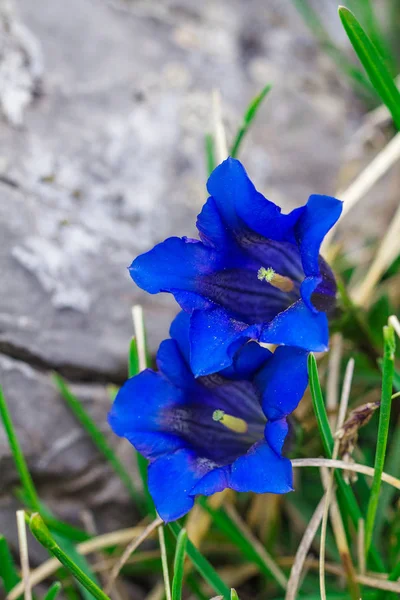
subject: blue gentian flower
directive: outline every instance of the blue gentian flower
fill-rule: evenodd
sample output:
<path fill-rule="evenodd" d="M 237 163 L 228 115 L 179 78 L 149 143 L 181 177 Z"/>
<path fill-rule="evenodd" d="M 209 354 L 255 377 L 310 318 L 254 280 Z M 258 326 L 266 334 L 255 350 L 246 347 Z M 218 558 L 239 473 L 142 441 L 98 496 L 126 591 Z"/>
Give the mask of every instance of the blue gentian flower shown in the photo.
<path fill-rule="evenodd" d="M 127 381 L 117 395 L 109 415 L 109 423 L 117 435 L 127 438 L 142 455 L 149 459 L 148 483 L 157 511 L 164 521 L 171 521 L 179 518 L 190 510 L 197 494 L 210 495 L 228 487 L 238 491 L 285 493 L 292 490 L 292 469 L 290 461 L 281 455 L 282 448 L 288 429 L 286 417 L 298 405 L 307 385 L 307 351 L 291 347 L 279 347 L 274 354 L 254 342 L 249 342 L 235 355 L 232 365 L 221 373 L 194 378 L 189 365 L 189 316 L 182 311 L 171 325 L 171 338 L 162 342 L 157 355 L 158 372 L 148 369 Z"/>
<path fill-rule="evenodd" d="M 172 293 L 182 308 L 191 315 L 190 334 L 190 357 L 192 369 L 196 376 L 210 374 L 229 366 L 237 349 L 247 340 L 252 339 L 267 343 L 299 347 L 311 351 L 326 351 L 328 344 L 328 325 L 326 313 L 335 303 L 336 285 L 332 271 L 318 253 L 324 237 L 340 216 L 342 208 L 341 202 L 329 196 L 311 195 L 306 205 L 285 214 L 256 190 L 239 161 L 229 158 L 216 168 L 210 176 L 207 186 L 210 196 L 198 217 L 197 226 L 201 240 L 171 237 L 134 260 L 130 268 L 132 279 L 143 289 L 153 294 L 164 291 Z"/>

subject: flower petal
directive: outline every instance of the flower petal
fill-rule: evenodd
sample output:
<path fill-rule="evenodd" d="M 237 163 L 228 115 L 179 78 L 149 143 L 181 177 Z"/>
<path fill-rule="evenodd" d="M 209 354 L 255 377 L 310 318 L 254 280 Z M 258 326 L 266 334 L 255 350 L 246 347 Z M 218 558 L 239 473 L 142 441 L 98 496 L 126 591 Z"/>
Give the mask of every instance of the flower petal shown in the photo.
<path fill-rule="evenodd" d="M 301 287 L 301 294 L 304 301 L 312 310 L 316 310 L 311 301 L 311 295 L 321 283 L 326 270 L 321 268 L 320 247 L 325 236 L 339 218 L 342 211 L 343 203 L 335 198 L 329 196 L 319 195 L 311 195 L 309 198 L 304 210 L 296 225 L 295 230 L 296 239 L 299 245 L 303 268 L 306 278 Z M 334 282 L 333 276 L 329 269 L 330 277 Z"/>
<path fill-rule="evenodd" d="M 150 464 L 148 471 L 148 484 L 150 493 L 153 499 L 158 513 L 165 522 L 169 522 L 178 519 L 188 512 L 192 507 L 194 503 L 194 498 L 189 494 L 195 485 L 208 471 L 215 466 L 211 463 L 197 458 L 194 452 L 186 449 L 183 449 L 159 458 Z"/>
<path fill-rule="evenodd" d="M 173 406 L 183 403 L 184 399 L 183 393 L 163 377 L 149 369 L 145 371 L 127 381 L 118 392 L 108 416 L 108 421 L 114 433 L 129 440 L 139 452 L 147 458 L 153 459 L 161 454 L 174 451 L 185 445 L 182 439 L 172 434 L 163 432 L 163 412 Z"/>
<path fill-rule="evenodd" d="M 301 299 L 294 303 L 294 304 L 284 311 L 276 316 L 269 324 L 265 326 L 260 337 L 260 341 L 275 344 L 299 347 L 309 351 L 322 352 L 328 350 L 328 339 L 329 335 L 327 318 L 325 313 L 315 312 L 311 311 L 307 305 Z"/>
<path fill-rule="evenodd" d="M 278 455 L 269 445 L 265 440 L 252 446 L 246 455 L 240 457 L 232 464 L 229 479 L 229 486 L 236 491 L 262 493 L 284 493 L 292 491 L 292 467 L 291 463 L 288 459 Z"/>
<path fill-rule="evenodd" d="M 176 316 L 172 322 L 169 331 L 171 338 L 175 340 L 179 348 L 180 352 L 189 366 L 190 363 L 190 342 L 189 337 L 190 321 L 191 317 L 188 313 L 184 311 L 180 311 Z"/>
<path fill-rule="evenodd" d="M 262 396 L 262 409 L 269 420 L 280 419 L 294 411 L 303 396 L 308 384 L 307 360 L 308 356 L 308 352 L 300 348 L 286 346 L 282 346 L 277 348 L 273 356 L 256 375 L 255 381 L 261 392 Z"/>
<path fill-rule="evenodd" d="M 244 342 L 252 338 L 257 338 L 260 328 L 255 325 L 251 326 L 228 317 L 226 311 L 222 309 L 215 309 L 210 311 L 194 311 L 191 318 L 190 329 L 190 344 L 191 368 L 196 377 L 218 372 L 231 364 L 235 353 Z"/>
<path fill-rule="evenodd" d="M 138 286 L 152 294 L 160 292 L 188 292 L 188 294 L 179 294 L 179 302 L 184 309 L 193 310 L 193 302 L 199 308 L 209 308 L 211 303 L 197 295 L 198 290 L 196 284 L 198 276 L 213 273 L 219 266 L 219 259 L 215 251 L 198 241 L 184 238 L 171 237 L 156 246 L 148 252 L 137 257 L 133 262 L 129 270 L 132 278 Z"/>
<path fill-rule="evenodd" d="M 228 232 L 222 221 L 217 205 L 213 197 L 209 197 L 197 218 L 196 225 L 203 243 L 208 246 L 213 247 L 219 250 L 223 248 L 229 243 Z"/>
<path fill-rule="evenodd" d="M 261 346 L 256 341 L 250 341 L 240 348 L 234 355 L 232 365 L 221 372 L 221 375 L 230 379 L 250 378 L 263 366 L 265 362 L 271 359 L 274 355 L 268 349 Z"/>
<path fill-rule="evenodd" d="M 156 361 L 159 369 L 168 380 L 178 388 L 183 388 L 192 387 L 194 383 L 194 378 L 188 363 L 186 363 L 184 357 L 181 352 L 177 342 L 173 339 L 168 339 L 161 342 L 157 354 Z"/>
<path fill-rule="evenodd" d="M 265 428 L 265 437 L 268 443 L 275 452 L 280 455 L 289 429 L 288 424 L 285 418 L 273 421 L 268 421 Z"/>

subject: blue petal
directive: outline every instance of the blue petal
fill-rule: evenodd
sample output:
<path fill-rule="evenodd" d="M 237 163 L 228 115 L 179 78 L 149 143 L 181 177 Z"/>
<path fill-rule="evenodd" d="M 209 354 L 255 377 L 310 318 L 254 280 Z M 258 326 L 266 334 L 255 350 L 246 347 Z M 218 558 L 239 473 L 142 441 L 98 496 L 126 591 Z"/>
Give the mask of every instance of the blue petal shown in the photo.
<path fill-rule="evenodd" d="M 291 413 L 297 406 L 303 396 L 308 384 L 307 360 L 308 356 L 308 352 L 302 349 L 293 347 L 284 347 L 282 346 L 277 348 L 273 356 L 258 373 L 254 379 L 261 392 L 262 396 L 262 404 L 263 410 L 268 419 L 279 419 Z"/>
<path fill-rule="evenodd" d="M 327 318 L 325 313 L 316 313 L 310 310 L 308 306 L 300 299 L 287 309 L 279 314 L 263 329 L 260 341 L 275 344 L 299 347 L 309 351 L 322 352 L 328 350 L 328 339 L 329 335 Z"/>
<path fill-rule="evenodd" d="M 255 325 L 251 326 L 228 317 L 227 313 L 222 309 L 215 309 L 211 311 L 194 311 L 191 318 L 190 328 L 191 358 L 191 367 L 195 376 L 206 375 L 220 371 L 231 364 L 235 353 L 244 342 L 252 338 L 257 338 L 260 328 Z"/>
<path fill-rule="evenodd" d="M 128 380 L 118 392 L 108 416 L 108 421 L 114 433 L 129 440 L 140 453 L 151 459 L 161 454 L 173 451 L 185 445 L 182 439 L 172 434 L 163 432 L 163 413 L 173 406 L 184 403 L 183 393 L 159 374 L 148 369 Z"/>
<path fill-rule="evenodd" d="M 317 287 L 322 281 L 320 269 L 321 265 L 319 254 L 321 244 L 326 234 L 338 220 L 342 211 L 343 203 L 333 197 L 320 195 L 311 195 L 308 200 L 305 209 L 297 223 L 295 228 L 297 241 L 299 245 L 303 267 L 306 279 L 303 283 L 301 290 L 302 297 L 312 310 L 311 295 Z"/>
<path fill-rule="evenodd" d="M 239 458 L 232 464 L 229 481 L 231 488 L 237 491 L 261 493 L 284 493 L 292 491 L 292 466 L 289 460 L 277 454 L 269 445 L 266 441 L 262 441 L 251 447 L 247 454 Z"/>
<path fill-rule="evenodd" d="M 219 467 L 212 470 L 203 477 L 199 481 L 193 488 L 191 492 L 192 496 L 200 495 L 209 496 L 222 491 L 230 486 L 230 466 L 225 466 L 223 467 Z"/>
<path fill-rule="evenodd" d="M 169 522 L 178 519 L 188 512 L 192 507 L 194 503 L 194 498 L 189 494 L 195 485 L 214 465 L 196 457 L 195 453 L 189 450 L 183 449 L 168 455 L 159 458 L 149 466 L 148 473 L 148 484 L 150 493 L 153 499 L 158 513 L 165 522 Z"/>
<path fill-rule="evenodd" d="M 175 340 L 178 345 L 180 351 L 185 360 L 188 365 L 190 364 L 190 342 L 189 338 L 190 320 L 190 315 L 184 311 L 180 311 L 177 315 L 171 324 L 169 333 L 170 333 L 171 338 Z"/>
<path fill-rule="evenodd" d="M 178 388 L 185 388 L 193 386 L 194 382 L 194 378 L 189 366 L 181 352 L 177 342 L 173 339 L 166 339 L 160 345 L 157 354 L 156 362 L 159 369 L 168 380 Z"/>
<path fill-rule="evenodd" d="M 201 242 L 184 238 L 171 237 L 156 246 L 148 252 L 137 257 L 133 262 L 129 270 L 133 279 L 138 286 L 150 293 L 183 291 L 190 292 L 187 296 L 181 294 L 179 301 L 182 307 L 193 311 L 194 295 L 197 307 L 209 308 L 210 304 L 207 300 L 203 300 L 197 295 L 197 279 L 199 275 L 208 275 L 220 267 L 218 255 L 212 249 L 205 246 Z"/>
<path fill-rule="evenodd" d="M 238 350 L 234 356 L 232 365 L 223 370 L 221 374 L 225 377 L 232 379 L 251 378 L 265 363 L 267 361 L 271 359 L 273 355 L 268 349 L 261 346 L 256 342 L 250 341 Z"/>
<path fill-rule="evenodd" d="M 289 429 L 288 424 L 285 418 L 279 420 L 273 421 L 268 421 L 265 428 L 265 437 L 268 443 L 275 452 L 280 456 Z"/>
<path fill-rule="evenodd" d="M 228 244 L 228 232 L 222 221 L 215 201 L 213 197 L 209 197 L 197 218 L 197 222 L 196 225 L 203 243 L 208 246 L 213 247 L 220 250 Z"/>

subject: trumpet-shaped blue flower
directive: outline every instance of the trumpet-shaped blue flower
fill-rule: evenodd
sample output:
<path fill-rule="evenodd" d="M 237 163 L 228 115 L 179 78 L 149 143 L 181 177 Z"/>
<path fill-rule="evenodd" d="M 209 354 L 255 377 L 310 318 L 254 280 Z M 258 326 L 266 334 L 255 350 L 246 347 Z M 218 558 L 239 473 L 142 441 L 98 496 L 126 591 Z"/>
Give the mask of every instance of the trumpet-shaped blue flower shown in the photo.
<path fill-rule="evenodd" d="M 150 251 L 136 258 L 130 268 L 131 276 L 140 287 L 153 294 L 164 291 L 172 293 L 182 308 L 191 315 L 190 332 L 190 360 L 192 369 L 196 376 L 210 374 L 229 366 L 237 349 L 249 339 L 280 345 L 296 346 L 311 351 L 325 351 L 328 345 L 328 326 L 326 313 L 334 304 L 336 285 L 332 271 L 318 253 L 324 237 L 340 216 L 343 203 L 329 196 L 311 195 L 306 205 L 285 214 L 256 190 L 239 161 L 229 158 L 216 168 L 209 178 L 207 186 L 210 196 L 198 217 L 197 226 L 201 240 L 172 237 L 157 245 Z"/>
<path fill-rule="evenodd" d="M 119 391 L 109 415 L 109 423 L 116 434 L 126 438 L 149 460 L 148 485 L 158 512 L 165 522 L 182 517 L 193 505 L 195 496 L 199 494 L 208 496 L 227 487 L 240 491 L 284 493 L 292 490 L 292 469 L 290 461 L 282 456 L 282 448 L 288 429 L 286 417 L 297 405 L 307 385 L 307 352 L 299 348 L 279 347 L 274 354 L 250 341 L 235 355 L 232 365 L 222 373 L 194 378 L 189 365 L 189 315 L 181 312 L 171 326 L 171 338 L 161 343 L 157 356 L 158 372 L 148 369 L 127 381 Z"/>

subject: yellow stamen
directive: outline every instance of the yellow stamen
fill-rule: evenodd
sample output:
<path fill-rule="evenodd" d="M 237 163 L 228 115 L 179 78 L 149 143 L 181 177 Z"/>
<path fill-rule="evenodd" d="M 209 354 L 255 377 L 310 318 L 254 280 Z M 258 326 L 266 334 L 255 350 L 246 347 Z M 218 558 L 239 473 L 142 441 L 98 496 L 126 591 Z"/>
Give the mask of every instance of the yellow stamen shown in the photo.
<path fill-rule="evenodd" d="M 294 284 L 292 280 L 288 277 L 281 275 L 277 273 L 270 267 L 266 268 L 262 267 L 258 271 L 257 276 L 260 281 L 265 280 L 273 286 L 284 292 L 291 292 L 294 288 Z"/>
<path fill-rule="evenodd" d="M 214 410 L 213 416 L 213 420 L 219 422 L 232 431 L 239 433 L 246 433 L 248 430 L 248 425 L 243 419 L 226 414 L 223 410 Z"/>

